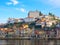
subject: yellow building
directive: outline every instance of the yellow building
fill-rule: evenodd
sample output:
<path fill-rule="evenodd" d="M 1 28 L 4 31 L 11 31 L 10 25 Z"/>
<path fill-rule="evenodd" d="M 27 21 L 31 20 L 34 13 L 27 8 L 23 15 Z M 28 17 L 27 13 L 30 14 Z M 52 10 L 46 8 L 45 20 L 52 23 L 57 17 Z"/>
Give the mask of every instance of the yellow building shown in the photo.
<path fill-rule="evenodd" d="M 29 27 L 28 24 L 23 24 L 23 28 L 28 28 Z"/>

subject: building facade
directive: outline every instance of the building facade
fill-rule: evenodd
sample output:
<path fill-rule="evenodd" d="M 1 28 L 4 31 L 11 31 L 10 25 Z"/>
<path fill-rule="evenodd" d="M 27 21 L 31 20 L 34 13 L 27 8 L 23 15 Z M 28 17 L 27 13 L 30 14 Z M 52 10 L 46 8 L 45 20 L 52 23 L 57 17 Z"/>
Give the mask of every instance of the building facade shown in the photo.
<path fill-rule="evenodd" d="M 40 12 L 36 10 L 37 11 L 31 11 L 28 13 L 28 17 L 31 17 L 35 18 L 39 17 L 39 14 Z"/>

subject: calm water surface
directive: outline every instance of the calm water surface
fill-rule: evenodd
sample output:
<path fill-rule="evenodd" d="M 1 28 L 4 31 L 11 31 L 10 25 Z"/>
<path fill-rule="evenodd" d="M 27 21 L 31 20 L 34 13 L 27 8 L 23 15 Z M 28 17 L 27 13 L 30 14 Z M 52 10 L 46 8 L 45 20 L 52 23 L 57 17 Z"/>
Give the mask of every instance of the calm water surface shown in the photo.
<path fill-rule="evenodd" d="M 39 40 L 35 39 L 37 40 L 0 40 L 0 45 L 60 45 L 60 40 L 54 41 L 56 40 Z"/>

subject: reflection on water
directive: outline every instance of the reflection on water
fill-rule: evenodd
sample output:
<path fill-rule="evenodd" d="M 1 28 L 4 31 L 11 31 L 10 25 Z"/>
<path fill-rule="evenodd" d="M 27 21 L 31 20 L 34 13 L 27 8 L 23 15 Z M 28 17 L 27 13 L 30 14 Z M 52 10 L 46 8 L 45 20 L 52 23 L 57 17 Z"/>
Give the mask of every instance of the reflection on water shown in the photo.
<path fill-rule="evenodd" d="M 36 39 L 32 39 L 30 40 L 0 40 L 0 45 L 60 45 L 60 40 L 42 40 Z"/>

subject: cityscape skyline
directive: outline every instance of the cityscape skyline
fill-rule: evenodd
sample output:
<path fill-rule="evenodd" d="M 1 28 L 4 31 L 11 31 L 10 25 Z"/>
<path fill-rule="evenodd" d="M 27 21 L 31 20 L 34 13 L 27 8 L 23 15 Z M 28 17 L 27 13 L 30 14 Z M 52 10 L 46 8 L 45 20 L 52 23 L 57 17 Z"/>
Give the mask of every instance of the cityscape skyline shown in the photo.
<path fill-rule="evenodd" d="M 42 0 L 26 0 L 28 1 L 24 0 L 3 0 L 5 1 L 1 0 L 0 1 L 0 15 L 1 13 L 0 18 L 0 23 L 5 23 L 9 17 L 14 18 L 23 18 L 27 17 L 28 13 L 28 12 L 32 10 L 33 11 L 37 10 L 42 12 L 42 13 L 46 15 L 50 12 L 56 15 L 56 16 L 60 17 L 60 0 L 47 0 L 49 1 L 45 0 L 46 1 Z"/>

